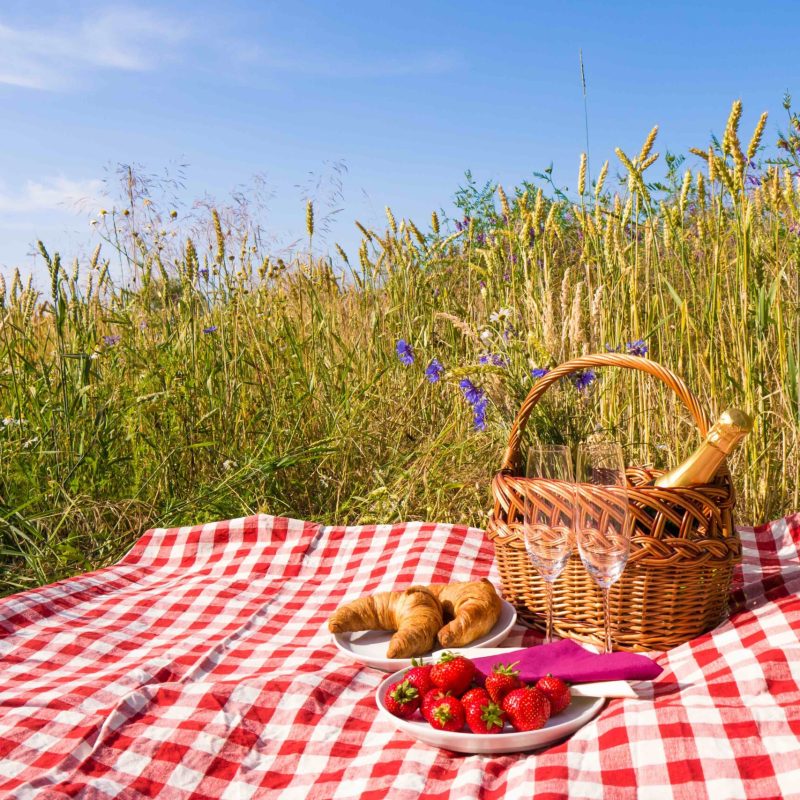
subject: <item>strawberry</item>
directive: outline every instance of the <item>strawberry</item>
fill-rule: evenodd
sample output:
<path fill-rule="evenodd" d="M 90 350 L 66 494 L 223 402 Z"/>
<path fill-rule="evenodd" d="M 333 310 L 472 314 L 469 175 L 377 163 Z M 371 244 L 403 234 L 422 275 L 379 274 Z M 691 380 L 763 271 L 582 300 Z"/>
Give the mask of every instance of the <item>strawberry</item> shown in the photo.
<path fill-rule="evenodd" d="M 465 716 L 464 709 L 457 697 L 445 696 L 434 701 L 429 711 L 430 715 L 429 721 L 432 727 L 439 730 L 452 731 L 459 731 L 463 728 L 465 721 Z"/>
<path fill-rule="evenodd" d="M 500 704 L 505 696 L 511 691 L 522 687 L 522 683 L 519 678 L 519 672 L 515 668 L 517 661 L 513 664 L 509 665 L 501 663 L 495 664 L 492 673 L 485 679 L 485 686 L 491 698 L 495 703 Z"/>
<path fill-rule="evenodd" d="M 506 716 L 505 712 L 495 703 L 489 699 L 487 694 L 487 702 L 482 703 L 476 702 L 466 708 L 466 720 L 471 732 L 479 734 L 491 734 L 500 733 L 504 727 Z"/>
<path fill-rule="evenodd" d="M 422 716 L 426 721 L 430 722 L 430 712 L 432 707 L 435 702 L 446 697 L 451 696 L 437 688 L 435 688 L 428 691 L 424 696 L 422 701 L 421 710 Z"/>
<path fill-rule="evenodd" d="M 550 701 L 544 694 L 532 686 L 513 690 L 506 695 L 501 705 L 513 727 L 519 731 L 527 731 L 541 729 L 550 717 Z"/>
<path fill-rule="evenodd" d="M 417 689 L 406 680 L 396 682 L 389 687 L 384 698 L 384 703 L 388 711 L 394 715 L 401 718 L 406 719 L 410 718 L 420 706 L 420 697 Z"/>
<path fill-rule="evenodd" d="M 420 697 L 424 697 L 424 695 L 434 687 L 430 674 L 432 669 L 432 665 L 425 665 L 423 661 L 412 658 L 412 667 L 405 672 L 404 679 L 418 690 Z"/>
<path fill-rule="evenodd" d="M 466 712 L 468 713 L 471 707 L 477 705 L 484 705 L 492 701 L 488 693 L 484 688 L 476 687 L 469 690 L 461 696 L 461 702 Z"/>
<path fill-rule="evenodd" d="M 456 696 L 460 696 L 470 687 L 475 671 L 475 666 L 471 661 L 463 656 L 455 655 L 449 651 L 442 654 L 438 663 L 432 667 L 431 678 L 435 686 L 445 691 L 449 691 Z"/>
<path fill-rule="evenodd" d="M 551 706 L 551 716 L 554 716 L 568 707 L 571 700 L 570 690 L 568 684 L 561 679 L 549 674 L 537 681 L 535 687 L 549 698 Z"/>

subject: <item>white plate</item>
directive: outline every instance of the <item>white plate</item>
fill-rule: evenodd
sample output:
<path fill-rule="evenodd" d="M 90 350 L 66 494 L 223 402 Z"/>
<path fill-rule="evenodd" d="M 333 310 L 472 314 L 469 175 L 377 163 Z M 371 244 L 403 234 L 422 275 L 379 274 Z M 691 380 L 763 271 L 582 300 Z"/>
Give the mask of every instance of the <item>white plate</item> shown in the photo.
<path fill-rule="evenodd" d="M 338 649 L 355 660 L 366 665 L 387 672 L 393 672 L 411 665 L 411 658 L 399 658 L 391 659 L 386 657 L 386 652 L 392 631 L 372 631 L 333 634 L 333 639 Z M 499 644 L 506 638 L 516 621 L 516 609 L 505 600 L 501 600 L 502 605 L 499 619 L 488 633 L 470 643 L 468 647 L 491 647 Z M 426 658 L 431 655 L 432 651 L 421 657 Z"/>
<path fill-rule="evenodd" d="M 473 754 L 493 754 L 518 752 L 536 749 L 558 742 L 576 731 L 596 716 L 604 705 L 605 698 L 573 697 L 568 708 L 548 721 L 544 727 L 536 731 L 516 732 L 509 724 L 499 734 L 476 734 L 469 732 L 456 732 L 436 730 L 420 716 L 407 720 L 392 715 L 383 704 L 387 689 L 395 682 L 401 679 L 405 670 L 401 670 L 383 680 L 376 692 L 376 700 L 380 715 L 395 725 L 397 729 L 425 743 L 451 751 Z"/>

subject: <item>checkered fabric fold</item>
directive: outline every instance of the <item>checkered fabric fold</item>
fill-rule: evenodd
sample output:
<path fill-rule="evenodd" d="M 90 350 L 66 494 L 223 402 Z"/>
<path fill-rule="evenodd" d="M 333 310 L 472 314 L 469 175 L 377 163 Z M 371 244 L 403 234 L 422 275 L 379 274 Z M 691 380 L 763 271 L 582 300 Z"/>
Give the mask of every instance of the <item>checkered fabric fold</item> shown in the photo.
<path fill-rule="evenodd" d="M 351 662 L 333 647 L 324 621 L 339 603 L 361 595 L 421 583 L 490 576 L 499 587 L 491 546 L 480 530 L 440 524 L 332 527 L 263 515 L 193 527 L 152 530 L 115 566 L 0 600 L 0 798 L 163 798 L 169 800 L 404 798 L 621 798 L 800 798 L 800 515 L 742 532 L 744 554 L 731 619 L 711 633 L 657 657 L 665 669 L 646 699 L 610 701 L 601 714 L 566 741 L 538 754 L 459 756 L 413 741 L 377 717 L 373 692 L 385 675 Z M 516 647 L 536 640 L 520 627 L 505 644 Z"/>

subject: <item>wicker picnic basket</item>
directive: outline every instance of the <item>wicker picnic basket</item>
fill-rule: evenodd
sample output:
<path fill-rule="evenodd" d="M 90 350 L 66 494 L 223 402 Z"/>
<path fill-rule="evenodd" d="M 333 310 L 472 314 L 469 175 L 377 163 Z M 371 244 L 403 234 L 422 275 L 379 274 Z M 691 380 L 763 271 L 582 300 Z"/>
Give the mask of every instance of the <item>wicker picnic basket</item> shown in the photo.
<path fill-rule="evenodd" d="M 725 617 L 734 564 L 740 559 L 741 544 L 732 521 L 734 493 L 726 466 L 721 469 L 712 484 L 682 488 L 660 488 L 647 484 L 662 472 L 644 467 L 626 469 L 633 528 L 629 561 L 622 575 L 610 592 L 610 615 L 615 649 L 634 651 L 669 649 L 713 628 Z M 526 495 L 533 503 L 550 504 L 558 501 L 551 482 L 524 477 L 520 447 L 523 430 L 533 409 L 550 386 L 566 375 L 589 368 L 611 366 L 638 370 L 658 378 L 678 395 L 690 412 L 703 438 L 709 427 L 709 418 L 684 382 L 663 366 L 644 358 L 616 353 L 605 353 L 577 358 L 558 366 L 536 382 L 517 414 L 499 472 L 493 480 L 494 510 L 486 533 L 495 547 L 504 596 L 515 605 L 522 622 L 541 630 L 545 629 L 546 597 L 544 584 L 527 555 L 522 534 L 523 509 Z M 553 588 L 553 633 L 558 636 L 603 645 L 603 609 L 601 592 L 586 570 L 575 551 Z"/>

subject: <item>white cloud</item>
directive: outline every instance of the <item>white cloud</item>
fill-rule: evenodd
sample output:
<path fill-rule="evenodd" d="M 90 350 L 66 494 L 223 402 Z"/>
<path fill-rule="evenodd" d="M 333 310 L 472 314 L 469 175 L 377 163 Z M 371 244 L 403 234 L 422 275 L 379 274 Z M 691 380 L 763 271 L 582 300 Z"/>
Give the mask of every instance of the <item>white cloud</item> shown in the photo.
<path fill-rule="evenodd" d="M 58 176 L 41 181 L 28 180 L 20 191 L 8 192 L 0 185 L 0 213 L 11 214 L 59 210 L 77 212 L 96 212 L 103 204 L 103 181 L 96 179 L 74 181 L 62 176 Z"/>
<path fill-rule="evenodd" d="M 176 21 L 144 9 L 121 8 L 101 11 L 78 20 L 53 20 L 48 25 L 35 28 L 11 27 L 0 22 L 0 83 L 35 89 L 67 89 L 82 83 L 91 72 L 101 70 L 145 71 L 154 68 L 168 58 L 172 48 L 187 36 L 188 30 Z"/>

